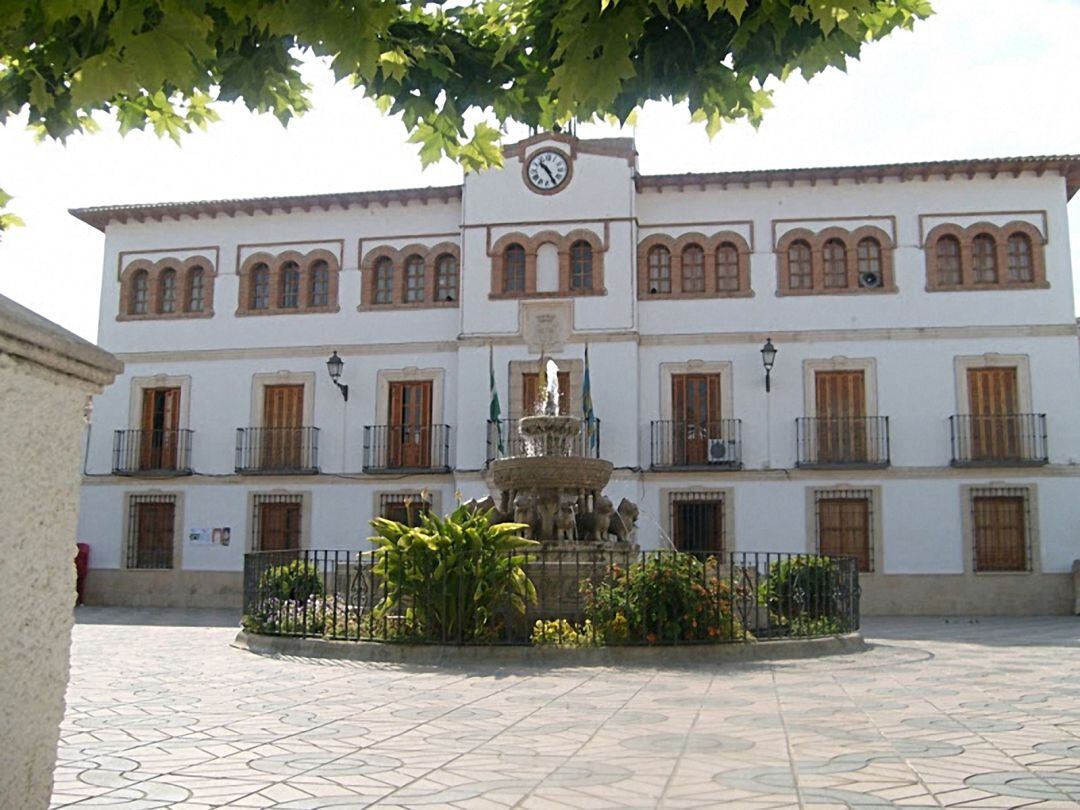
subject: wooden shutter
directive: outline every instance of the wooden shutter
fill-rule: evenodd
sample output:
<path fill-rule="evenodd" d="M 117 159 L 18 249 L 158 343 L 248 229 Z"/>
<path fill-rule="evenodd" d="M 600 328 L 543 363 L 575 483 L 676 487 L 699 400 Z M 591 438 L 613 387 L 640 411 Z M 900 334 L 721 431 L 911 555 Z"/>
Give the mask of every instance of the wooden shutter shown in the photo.
<path fill-rule="evenodd" d="M 866 460 L 867 450 L 867 434 L 864 371 L 860 370 L 815 371 L 815 389 L 816 421 L 815 428 L 812 432 L 816 446 L 811 446 L 809 459 L 824 463 L 857 462 Z"/>
<path fill-rule="evenodd" d="M 968 368 L 967 374 L 970 421 L 971 452 L 973 460 L 1003 460 L 1020 457 L 1019 439 L 1017 371 L 1015 367 Z"/>
<path fill-rule="evenodd" d="M 708 442 L 710 438 L 722 438 L 720 396 L 720 374 L 682 374 L 672 376 L 672 418 L 674 463 L 681 466 L 705 464 L 708 458 Z"/>
<path fill-rule="evenodd" d="M 180 387 L 144 389 L 139 440 L 140 469 L 149 470 L 162 470 L 175 469 L 177 462 L 177 454 L 180 407 Z"/>
<path fill-rule="evenodd" d="M 535 372 L 524 372 L 522 376 L 522 391 L 521 414 L 528 415 L 532 413 L 536 405 L 539 396 L 538 387 L 539 374 Z M 565 415 L 570 415 L 570 376 L 568 371 L 558 371 L 557 376 L 559 391 L 558 405 L 560 414 Z"/>
<path fill-rule="evenodd" d="M 859 571 L 871 571 L 870 516 L 870 502 L 868 498 L 822 498 L 817 501 L 819 554 L 830 556 L 852 556 L 856 558 Z"/>
<path fill-rule="evenodd" d="M 304 384 L 291 384 L 287 385 L 269 385 L 264 387 L 264 399 L 262 437 L 262 466 L 267 469 L 300 469 L 302 465 L 303 445 L 303 416 Z"/>
<path fill-rule="evenodd" d="M 170 502 L 138 503 L 136 510 L 136 526 L 133 568 L 168 569 L 173 567 L 173 552 L 175 504 Z"/>
<path fill-rule="evenodd" d="M 432 435 L 431 415 L 432 407 L 432 381 L 426 380 L 397 382 L 390 383 L 390 401 L 389 405 L 390 423 L 387 428 L 389 435 L 389 465 L 394 467 L 423 468 L 430 466 Z"/>
<path fill-rule="evenodd" d="M 276 502 L 259 504 L 259 549 L 265 551 L 282 551 L 300 549 L 301 504 L 297 502 Z"/>
<path fill-rule="evenodd" d="M 1020 496 L 981 496 L 973 498 L 973 531 L 975 570 L 980 571 L 1022 571 L 1027 569 L 1026 539 L 1025 535 L 1024 498 Z"/>

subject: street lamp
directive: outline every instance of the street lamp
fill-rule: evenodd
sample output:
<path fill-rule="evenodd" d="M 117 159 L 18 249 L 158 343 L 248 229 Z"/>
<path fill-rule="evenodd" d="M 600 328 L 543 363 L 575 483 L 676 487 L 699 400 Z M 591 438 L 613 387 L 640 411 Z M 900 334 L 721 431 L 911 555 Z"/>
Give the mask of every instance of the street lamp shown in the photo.
<path fill-rule="evenodd" d="M 761 349 L 762 360 L 765 371 L 765 386 L 767 394 L 771 390 L 770 381 L 770 374 L 774 364 L 777 353 L 777 349 L 773 345 L 771 341 L 771 337 L 767 337 L 766 343 Z"/>
<path fill-rule="evenodd" d="M 347 403 L 348 397 L 348 385 L 340 383 L 339 379 L 342 373 L 344 363 L 335 350 L 326 363 L 329 375 L 331 379 L 341 392 L 344 399 Z"/>

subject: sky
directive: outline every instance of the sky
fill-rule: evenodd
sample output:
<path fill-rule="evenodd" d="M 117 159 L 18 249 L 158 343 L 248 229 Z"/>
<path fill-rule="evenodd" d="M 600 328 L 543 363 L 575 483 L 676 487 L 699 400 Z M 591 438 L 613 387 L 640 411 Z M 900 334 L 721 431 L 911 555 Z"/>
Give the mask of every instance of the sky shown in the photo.
<path fill-rule="evenodd" d="M 1080 0 L 932 0 L 938 14 L 915 28 L 868 46 L 846 72 L 831 70 L 807 82 L 797 76 L 775 89 L 775 105 L 758 131 L 745 124 L 730 125 L 710 142 L 701 125 L 690 123 L 686 108 L 649 102 L 631 132 L 603 126 L 580 126 L 580 136 L 635 135 L 643 174 L 696 172 L 1052 154 L 1080 153 L 1080 55 L 1075 42 L 1080 29 Z M 314 110 L 283 128 L 274 118 L 252 114 L 232 104 L 219 107 L 222 121 L 184 139 L 181 146 L 142 132 L 121 138 L 107 121 L 98 134 L 73 136 L 65 145 L 35 142 L 19 118 L 0 126 L 0 187 L 16 197 L 11 206 L 27 223 L 0 239 L 0 292 L 88 339 L 96 339 L 104 236 L 68 215 L 67 208 L 114 204 L 300 194 L 460 183 L 461 169 L 448 161 L 423 169 L 399 119 L 384 117 L 354 89 L 335 85 L 328 71 L 315 62 L 305 70 L 313 91 Z M 1080 193 L 1069 207 L 1074 281 L 1080 273 Z M 522 127 L 510 127 L 506 143 L 528 134 Z"/>

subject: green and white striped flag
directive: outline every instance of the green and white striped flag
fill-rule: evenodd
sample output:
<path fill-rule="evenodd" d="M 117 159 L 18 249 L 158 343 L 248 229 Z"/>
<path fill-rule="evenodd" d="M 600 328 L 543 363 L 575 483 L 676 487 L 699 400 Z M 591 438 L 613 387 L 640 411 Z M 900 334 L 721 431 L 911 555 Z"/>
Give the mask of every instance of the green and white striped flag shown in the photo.
<path fill-rule="evenodd" d="M 493 354 L 493 346 L 489 345 L 489 381 L 490 393 L 489 420 L 494 424 L 497 438 L 497 449 L 500 456 L 504 455 L 504 445 L 502 432 L 501 415 L 501 409 L 496 385 Z"/>

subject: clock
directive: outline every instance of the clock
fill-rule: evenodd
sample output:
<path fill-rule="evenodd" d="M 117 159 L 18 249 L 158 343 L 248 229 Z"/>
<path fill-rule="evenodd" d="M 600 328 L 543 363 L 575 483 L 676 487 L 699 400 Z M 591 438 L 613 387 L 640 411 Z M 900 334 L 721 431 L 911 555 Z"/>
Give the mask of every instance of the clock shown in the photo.
<path fill-rule="evenodd" d="M 571 165 L 566 155 L 560 151 L 549 149 L 536 152 L 528 160 L 525 167 L 525 174 L 526 180 L 532 190 L 542 193 L 553 193 L 561 189 L 569 180 L 571 172 Z"/>

